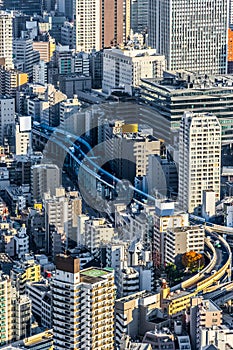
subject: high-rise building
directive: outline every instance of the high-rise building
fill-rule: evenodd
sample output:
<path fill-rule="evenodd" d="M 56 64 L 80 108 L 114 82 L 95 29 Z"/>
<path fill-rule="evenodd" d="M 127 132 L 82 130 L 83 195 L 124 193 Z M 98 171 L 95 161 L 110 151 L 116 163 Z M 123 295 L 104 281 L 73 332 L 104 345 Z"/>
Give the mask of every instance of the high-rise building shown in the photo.
<path fill-rule="evenodd" d="M 165 55 L 168 62 L 168 70 L 185 69 L 194 71 L 200 74 L 222 74 L 226 73 L 227 47 L 228 9 L 228 1 L 220 0 L 214 0 L 206 3 L 206 0 L 149 0 L 149 45 L 157 49 L 157 52 Z"/>
<path fill-rule="evenodd" d="M 170 201 L 164 200 L 157 200 L 156 203 L 154 217 L 154 229 L 152 243 L 152 249 L 154 265 L 157 266 L 164 262 L 166 240 L 166 233 L 168 229 L 173 229 L 177 227 L 181 227 L 188 226 L 188 214 L 180 212 L 175 212 L 175 203 Z"/>
<path fill-rule="evenodd" d="M 15 125 L 15 102 L 14 98 L 9 97 L 5 96 L 0 96 L 0 144 L 3 145 L 4 143 L 5 130 L 10 127 L 10 128 L 14 129 Z"/>
<path fill-rule="evenodd" d="M 24 73 L 19 71 L 15 69 L 8 69 L 0 64 L 0 94 L 5 95 L 9 95 L 13 97 L 17 96 L 16 95 L 16 92 L 20 90 L 28 81 L 28 77 L 27 73 Z"/>
<path fill-rule="evenodd" d="M 32 15 L 36 13 L 39 14 L 41 13 L 42 7 L 42 3 L 44 3 L 40 0 L 2 0 L 0 8 L 4 9 L 13 10 L 18 10 L 28 15 Z"/>
<path fill-rule="evenodd" d="M 147 30 L 148 26 L 148 0 L 131 0 L 131 11 L 130 9 L 131 21 L 130 26 L 134 33 L 140 33 Z"/>
<path fill-rule="evenodd" d="M 114 301 L 115 297 L 114 274 L 112 269 L 88 268 L 80 271 L 79 260 L 68 256 L 60 255 L 56 257 L 56 271 L 52 283 L 53 327 L 54 341 L 54 345 L 57 350 L 72 349 L 78 349 L 109 350 L 114 348 Z"/>
<path fill-rule="evenodd" d="M 195 297 L 191 299 L 190 316 L 190 332 L 192 348 L 197 350 L 201 349 L 201 341 L 200 337 L 201 329 L 205 328 L 210 328 L 213 326 L 216 328 L 222 324 L 222 310 L 211 300 L 205 300 L 201 297 Z"/>
<path fill-rule="evenodd" d="M 49 252 L 50 248 L 50 243 L 51 245 L 49 234 L 50 230 L 48 226 L 53 225 L 61 232 L 64 232 L 66 235 L 67 242 L 77 242 L 77 225 L 78 215 L 80 215 L 82 210 L 82 200 L 77 191 L 72 191 L 66 193 L 64 188 L 57 188 L 54 195 L 46 193 L 44 197 L 44 203 L 46 214 L 45 224 L 46 232 L 46 247 Z"/>
<path fill-rule="evenodd" d="M 233 72 L 233 30 L 229 28 L 228 31 L 228 56 L 227 54 L 228 60 L 228 65 L 227 70 L 228 74 L 232 74 Z M 233 2 L 232 3 L 233 5 Z"/>
<path fill-rule="evenodd" d="M 233 0 L 229 0 L 229 27 L 232 27 L 233 25 Z"/>
<path fill-rule="evenodd" d="M 194 72 L 180 70 L 178 71 L 165 71 L 162 79 L 142 79 L 140 86 L 141 90 L 141 98 L 145 103 L 142 109 L 143 120 L 152 126 L 157 137 L 164 139 L 167 143 L 172 144 L 172 140 L 175 129 L 178 131 L 183 113 L 191 111 L 195 113 L 212 113 L 218 117 L 222 127 L 222 141 L 227 144 L 232 142 L 233 135 L 232 130 L 233 121 L 231 108 L 232 102 L 233 82 L 230 75 L 219 76 L 219 75 L 212 76 L 200 75 Z M 156 123 L 153 122 L 156 117 Z M 148 106 L 150 108 L 143 108 Z"/>
<path fill-rule="evenodd" d="M 31 179 L 31 183 L 33 198 L 35 201 L 39 201 L 43 198 L 44 194 L 44 193 L 49 191 L 51 196 L 55 195 L 56 189 L 57 188 L 61 185 L 61 172 L 58 166 L 54 164 L 37 164 L 32 167 Z"/>
<path fill-rule="evenodd" d="M 130 0 L 86 0 L 85 2 L 81 0 L 76 0 L 74 3 L 74 46 L 78 52 L 79 51 L 92 52 L 92 50 L 98 51 L 102 48 L 107 47 L 125 42 L 130 32 Z"/>
<path fill-rule="evenodd" d="M 40 54 L 40 59 L 47 63 L 51 60 L 52 56 L 56 46 L 55 41 L 52 37 L 48 35 L 47 37 L 42 37 L 43 40 L 39 41 L 33 41 L 33 50 L 38 51 Z"/>
<path fill-rule="evenodd" d="M 154 309 L 160 306 L 160 301 L 159 294 L 152 295 L 149 291 L 140 291 L 116 300 L 115 307 L 115 342 L 118 347 L 124 334 L 126 334 L 133 338 L 144 336 L 145 332 L 153 327 L 152 322 L 145 322 L 145 316 L 149 311 Z M 126 349 L 122 347 L 121 349 Z M 141 347 L 137 348 L 140 349 Z"/>
<path fill-rule="evenodd" d="M 31 116 L 21 116 L 19 117 L 18 118 L 18 122 L 16 126 L 15 135 L 15 151 L 16 155 L 27 155 L 32 149 L 31 127 Z"/>
<path fill-rule="evenodd" d="M 0 346 L 14 341 L 22 339 L 30 335 L 31 307 L 31 303 L 28 297 L 24 296 L 19 296 L 16 290 L 12 286 L 12 282 L 8 275 L 4 275 L 1 271 L 0 276 L 0 286 L 1 306 L 0 317 L 1 321 L 0 325 Z"/>
<path fill-rule="evenodd" d="M 85 227 L 84 240 L 86 247 L 90 250 L 92 254 L 98 254 L 98 250 L 103 243 L 109 242 L 113 239 L 116 234 L 116 231 L 111 223 L 106 220 L 107 219 L 101 218 L 94 218 L 96 219 L 92 219 L 85 221 Z"/>
<path fill-rule="evenodd" d="M 180 206 L 182 209 L 191 213 L 195 211 L 201 214 L 201 206 L 203 203 L 203 190 L 211 190 L 215 191 L 216 202 L 220 197 L 220 191 L 221 147 L 221 126 L 216 116 L 207 114 L 199 114 L 185 113 L 182 119 L 181 124 L 179 138 L 179 194 L 178 192 Z"/>
<path fill-rule="evenodd" d="M 1 42 L 0 49 L 0 64 L 10 69 L 14 68 L 13 63 L 13 37 L 12 28 L 13 24 L 12 19 L 12 15 L 8 13 L 1 11 L 0 12 L 0 44 Z"/>
<path fill-rule="evenodd" d="M 13 42 L 13 52 L 15 60 L 15 64 L 18 69 L 28 74 L 29 78 L 32 78 L 33 74 L 33 65 L 39 63 L 40 59 L 40 55 L 38 51 L 34 51 L 33 46 L 33 40 L 29 38 L 28 38 L 20 37 L 22 38 L 15 39 Z"/>
<path fill-rule="evenodd" d="M 9 276 L 8 276 L 1 274 L 0 277 L 0 284 L 1 304 L 0 319 L 1 317 L 0 338 L 0 345 L 3 345 L 11 340 L 11 282 Z"/>

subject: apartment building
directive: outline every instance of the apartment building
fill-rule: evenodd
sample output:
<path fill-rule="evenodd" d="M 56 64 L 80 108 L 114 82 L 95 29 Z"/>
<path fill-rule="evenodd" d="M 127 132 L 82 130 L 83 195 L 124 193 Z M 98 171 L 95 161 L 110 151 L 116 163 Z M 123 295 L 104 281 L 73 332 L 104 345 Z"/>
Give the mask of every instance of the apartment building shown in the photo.
<path fill-rule="evenodd" d="M 196 297 L 191 299 L 190 316 L 190 331 L 191 341 L 192 347 L 198 350 L 201 348 L 201 343 L 200 334 L 202 328 L 210 328 L 213 326 L 220 326 L 222 323 L 222 310 L 211 300 L 205 300 L 201 297 Z"/>
<path fill-rule="evenodd" d="M 131 338 L 135 338 L 140 336 L 144 336 L 145 332 L 149 330 L 153 330 L 155 328 L 155 324 L 153 322 L 149 322 L 147 316 L 148 313 L 156 308 L 160 305 L 160 294 L 152 294 L 144 290 L 140 292 L 136 292 L 132 294 L 116 300 L 115 305 L 115 343 L 118 347 L 124 334 L 128 334 Z"/>
<path fill-rule="evenodd" d="M 114 300 L 115 296 L 114 275 L 112 269 L 89 268 L 80 271 L 78 259 L 74 259 L 68 256 L 61 255 L 56 257 L 56 270 L 55 275 L 52 281 L 53 309 L 53 323 L 54 345 L 57 350 L 72 349 L 83 349 L 87 348 L 95 350 L 114 349 Z"/>
<path fill-rule="evenodd" d="M 56 189 L 60 187 L 61 183 L 61 171 L 56 164 L 38 164 L 33 166 L 32 165 L 31 182 L 31 183 L 33 198 L 35 201 L 39 201 L 43 199 L 44 195 L 44 193 L 50 192 L 51 197 L 52 196 L 56 194 Z"/>
<path fill-rule="evenodd" d="M 1 95 L 0 98 L 0 144 L 4 146 L 4 136 L 6 136 L 6 129 L 8 129 L 9 133 L 13 133 L 13 132 L 15 125 L 15 102 L 14 98 L 5 95 Z"/>
<path fill-rule="evenodd" d="M 31 317 L 31 304 L 29 299 L 24 295 L 19 296 L 15 289 L 13 288 L 11 280 L 8 275 L 4 275 L 1 271 L 0 280 L 0 291 L 1 303 L 0 320 L 1 318 L 0 327 L 0 347 L 8 343 L 22 339 L 30 335 Z"/>
<path fill-rule="evenodd" d="M 176 257 L 190 251 L 194 251 L 198 253 L 205 251 L 204 250 L 205 229 L 201 226 L 197 225 L 196 226 L 180 227 L 176 227 L 171 229 L 167 229 L 165 236 L 165 240 L 164 261 L 166 263 L 175 263 Z"/>
<path fill-rule="evenodd" d="M 50 228 L 51 225 L 54 225 L 59 232 L 65 233 L 66 239 L 66 248 L 70 244 L 77 244 L 77 229 L 78 215 L 80 215 L 82 211 L 82 200 L 78 192 L 74 191 L 66 192 L 64 188 L 60 187 L 55 190 L 55 195 L 53 195 L 46 193 L 44 197 L 44 206 L 46 215 L 45 218 L 46 242 L 46 247 L 47 251 L 51 251 Z"/>
<path fill-rule="evenodd" d="M 156 206 L 154 216 L 154 229 L 152 243 L 153 260 L 156 266 L 164 262 L 165 254 L 166 238 L 166 234 L 169 229 L 173 229 L 177 227 L 183 227 L 188 226 L 188 214 L 181 212 L 175 212 L 175 203 L 167 200 L 156 200 Z"/>
<path fill-rule="evenodd" d="M 215 192 L 215 201 L 219 200 L 220 196 L 220 180 L 221 158 L 221 127 L 217 117 L 209 114 L 195 114 L 186 112 L 184 115 L 181 122 L 179 137 L 179 202 L 180 206 L 184 211 L 201 213 L 201 206 L 203 203 L 203 190 L 211 190 Z"/>
<path fill-rule="evenodd" d="M 126 42 L 127 38 L 130 33 L 130 0 L 120 0 L 111 2 L 107 0 L 89 0 L 84 2 L 83 0 L 78 0 L 74 2 L 74 46 L 77 52 L 83 51 L 90 53 L 94 50 L 98 51 L 102 48 Z"/>
<path fill-rule="evenodd" d="M 97 255 L 102 244 L 106 243 L 111 242 L 116 235 L 116 231 L 112 224 L 109 222 L 104 218 L 93 218 L 95 219 L 86 220 L 85 223 L 85 230 L 84 235 L 85 235 L 84 239 L 85 245 L 91 252 L 92 254 Z"/>
<path fill-rule="evenodd" d="M 153 136 L 145 132 L 139 132 L 137 124 L 133 124 L 131 125 L 123 125 L 122 130 L 120 127 L 118 131 L 113 133 L 110 138 L 108 138 L 104 144 L 106 155 L 106 160 L 111 162 L 112 169 L 116 175 L 121 178 L 126 179 L 134 183 L 134 177 L 142 177 L 146 175 L 149 155 L 153 154 L 160 155 L 160 149 L 161 141 Z"/>
<path fill-rule="evenodd" d="M 8 342 L 11 341 L 12 337 L 11 328 L 11 282 L 9 276 L 8 276 L 1 274 L 0 277 L 0 286 L 1 304 L 0 319 L 1 317 L 0 338 L 0 345 L 3 345 Z"/>
<path fill-rule="evenodd" d="M 0 40 L 1 44 L 0 51 L 0 65 L 2 65 L 6 68 L 8 69 L 12 69 L 14 68 L 13 61 L 13 33 L 12 31 L 13 17 L 11 14 L 3 11 L 0 11 Z"/>

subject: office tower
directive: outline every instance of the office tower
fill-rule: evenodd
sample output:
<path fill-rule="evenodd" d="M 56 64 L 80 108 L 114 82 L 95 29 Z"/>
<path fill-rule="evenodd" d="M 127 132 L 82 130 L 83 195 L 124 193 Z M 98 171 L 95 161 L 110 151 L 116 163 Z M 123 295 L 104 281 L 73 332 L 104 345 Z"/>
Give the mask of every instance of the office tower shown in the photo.
<path fill-rule="evenodd" d="M 55 195 L 53 195 L 46 193 L 44 197 L 44 204 L 46 215 L 45 221 L 46 235 L 46 248 L 49 252 L 51 243 L 50 241 L 49 230 L 50 232 L 49 226 L 54 225 L 59 232 L 64 232 L 66 236 L 67 245 L 71 243 L 77 244 L 77 225 L 78 215 L 80 215 L 82 210 L 82 200 L 77 191 L 65 192 L 65 188 L 57 188 L 55 191 Z"/>
<path fill-rule="evenodd" d="M 0 60 L 0 64 L 7 68 L 11 69 L 14 68 L 13 63 L 13 46 L 12 19 L 12 15 L 8 13 L 1 11 L 0 12 Z"/>
<path fill-rule="evenodd" d="M 57 11 L 60 13 L 64 14 L 69 20 L 69 21 L 73 21 L 74 19 L 74 10 L 75 6 L 74 1 L 76 0 L 57 0 Z"/>
<path fill-rule="evenodd" d="M 109 47 L 113 45 L 125 43 L 130 33 L 130 0 L 111 0 L 113 1 L 106 0 L 102 0 L 101 25 L 101 48 Z"/>
<path fill-rule="evenodd" d="M 151 78 L 162 77 L 163 73 L 165 69 L 166 65 L 165 57 L 162 55 L 157 55 L 156 50 L 152 49 L 135 49 L 131 48 L 123 50 L 119 49 L 110 49 L 104 50 L 103 57 L 103 81 L 102 85 L 103 91 L 110 93 L 112 89 L 120 87 L 124 87 L 126 92 L 132 94 L 132 89 L 139 86 L 142 78 Z"/>
<path fill-rule="evenodd" d="M 38 51 L 40 54 L 40 60 L 42 60 L 46 63 L 48 63 L 51 59 L 56 46 L 55 41 L 50 35 L 42 36 L 40 41 L 33 41 L 32 46 L 33 44 L 33 50 Z"/>
<path fill-rule="evenodd" d="M 10 128 L 13 130 L 15 126 L 15 102 L 14 98 L 9 97 L 5 96 L 0 96 L 0 144 L 3 145 L 4 143 L 4 137 L 6 133 L 6 128 Z"/>
<path fill-rule="evenodd" d="M 89 55 L 90 69 L 90 73 L 92 80 L 92 88 L 96 89 L 100 89 L 102 88 L 103 70 L 103 51 L 99 51 L 97 52 L 93 52 Z"/>
<path fill-rule="evenodd" d="M 211 190 L 215 191 L 215 196 L 216 202 L 220 197 L 220 191 L 221 147 L 221 126 L 216 116 L 207 114 L 200 114 L 184 113 L 181 123 L 179 138 L 179 194 L 178 192 L 180 207 L 184 210 L 190 213 L 197 211 L 197 213 L 201 213 L 201 206 L 203 203 L 203 190 Z"/>
<path fill-rule="evenodd" d="M 130 33 L 130 0 L 86 0 L 85 2 L 81 0 L 76 0 L 74 3 L 74 46 L 77 51 L 83 51 L 91 53 L 94 50 L 98 51 L 102 48 L 126 42 L 127 38 Z"/>
<path fill-rule="evenodd" d="M 33 40 L 29 38 L 20 37 L 22 38 L 14 39 L 13 42 L 13 52 L 15 60 L 15 64 L 16 68 L 28 74 L 29 78 L 32 78 L 33 74 L 33 65 L 39 63 L 40 59 L 40 55 L 38 51 L 34 51 L 33 48 Z"/>
<path fill-rule="evenodd" d="M 31 179 L 31 183 L 33 198 L 35 201 L 39 201 L 44 197 L 44 193 L 49 192 L 51 196 L 55 195 L 56 191 L 56 190 L 61 184 L 61 171 L 57 165 L 53 164 L 37 164 L 32 167 Z"/>
<path fill-rule="evenodd" d="M 140 84 L 141 92 L 141 99 L 146 105 L 142 106 L 142 116 L 153 129 L 157 137 L 164 139 L 167 143 L 172 144 L 174 131 L 179 130 L 181 117 L 185 111 L 191 111 L 195 113 L 212 113 L 218 117 L 222 126 L 222 141 L 227 144 L 232 142 L 233 135 L 232 128 L 232 113 L 231 108 L 233 101 L 233 82 L 231 76 L 221 76 L 217 75 L 213 76 L 200 75 L 196 73 L 179 70 L 181 71 L 164 72 L 163 79 L 142 79 Z M 156 124 L 154 121 L 156 118 Z"/>
<path fill-rule="evenodd" d="M 68 256 L 60 255 L 56 257 L 56 271 L 52 281 L 53 328 L 54 340 L 54 346 L 57 350 L 72 349 L 86 349 L 101 350 L 114 348 L 114 301 L 115 295 L 114 274 L 112 269 L 88 268 L 80 271 L 79 260 Z"/>
<path fill-rule="evenodd" d="M 65 22 L 62 27 L 61 30 L 61 44 L 63 45 L 67 45 L 70 47 L 68 48 L 73 48 L 74 38 L 73 40 L 74 30 L 74 24 L 70 22 Z"/>
<path fill-rule="evenodd" d="M 228 10 L 228 1 L 224 0 L 213 0 L 206 3 L 206 0 L 149 0 L 149 45 L 157 49 L 157 53 L 164 54 L 167 60 L 169 70 L 185 69 L 196 72 L 200 74 L 226 74 L 227 46 Z"/>
<path fill-rule="evenodd" d="M 32 15 L 36 13 L 39 14 L 41 14 L 41 10 L 42 2 L 41 0 L 2 0 L 1 3 L 0 8 L 4 9 L 13 10 L 17 10 L 28 15 Z"/>
<path fill-rule="evenodd" d="M 202 328 L 210 328 L 213 326 L 216 328 L 222 324 L 222 310 L 211 300 L 205 300 L 201 297 L 195 297 L 191 299 L 190 316 L 190 333 L 192 348 L 198 350 L 202 348 L 201 345 L 200 333 Z"/>
<path fill-rule="evenodd" d="M 148 10 L 148 6 L 149 0 L 131 0 L 131 7 L 130 11 L 131 19 L 130 27 L 133 31 L 135 33 L 140 33 L 146 31 L 148 28 L 148 14 L 149 16 Z"/>
<path fill-rule="evenodd" d="M 233 25 L 233 0 L 229 0 L 229 27 L 232 27 Z"/>

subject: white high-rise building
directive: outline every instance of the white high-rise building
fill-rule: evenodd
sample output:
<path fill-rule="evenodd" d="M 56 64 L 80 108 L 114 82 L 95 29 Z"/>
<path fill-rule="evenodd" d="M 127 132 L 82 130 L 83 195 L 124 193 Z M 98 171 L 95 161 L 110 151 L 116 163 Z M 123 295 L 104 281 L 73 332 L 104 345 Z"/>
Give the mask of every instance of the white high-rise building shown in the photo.
<path fill-rule="evenodd" d="M 101 29 L 101 24 L 100 20 L 101 16 L 101 0 L 86 0 L 85 2 L 82 0 L 75 0 L 74 3 L 75 8 L 74 11 L 75 16 L 74 37 L 74 45 L 77 51 L 91 52 L 94 48 L 98 52 L 101 48 L 101 35 L 100 37 Z"/>
<path fill-rule="evenodd" d="M 228 17 L 228 1 L 224 0 L 214 0 L 206 2 L 206 0 L 149 0 L 149 45 L 157 49 L 157 52 L 165 55 L 168 63 L 168 70 L 184 69 L 197 72 L 200 74 L 222 74 L 226 73 L 227 64 L 227 39 Z"/>
<path fill-rule="evenodd" d="M 22 116 L 18 117 L 18 122 L 16 126 L 15 137 L 15 151 L 16 155 L 25 155 L 29 153 L 32 149 L 31 127 L 31 116 Z"/>
<path fill-rule="evenodd" d="M 80 271 L 79 260 L 68 256 L 60 255 L 56 257 L 56 271 L 52 283 L 53 326 L 54 342 L 54 346 L 56 350 L 73 349 L 77 349 L 110 350 L 114 349 L 114 302 L 115 296 L 114 273 L 112 269 L 88 268 Z"/>
<path fill-rule="evenodd" d="M 199 213 L 201 213 L 201 206 L 203 203 L 203 190 L 211 190 L 215 191 L 215 199 L 218 200 L 220 196 L 220 174 L 221 152 L 221 126 L 216 116 L 207 114 L 200 114 L 184 113 L 181 123 L 179 138 L 179 202 L 182 209 L 191 213 L 195 210 Z"/>
<path fill-rule="evenodd" d="M 229 27 L 232 27 L 233 25 L 233 0 L 229 0 Z"/>
<path fill-rule="evenodd" d="M 15 99 L 7 96 L 0 96 L 0 144 L 3 145 L 4 143 L 4 137 L 6 133 L 6 128 L 10 128 L 14 129 L 15 125 Z"/>
<path fill-rule="evenodd" d="M 12 22 L 12 15 L 3 11 L 0 11 L 0 64 L 4 66 L 9 69 L 10 69 L 14 68 L 13 63 L 13 43 Z"/>

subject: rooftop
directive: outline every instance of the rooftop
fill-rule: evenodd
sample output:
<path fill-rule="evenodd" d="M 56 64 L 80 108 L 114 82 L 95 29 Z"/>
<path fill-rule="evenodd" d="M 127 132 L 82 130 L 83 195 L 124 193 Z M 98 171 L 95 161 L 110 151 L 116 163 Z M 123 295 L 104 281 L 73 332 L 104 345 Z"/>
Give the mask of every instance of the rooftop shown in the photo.
<path fill-rule="evenodd" d="M 106 271 L 106 268 L 105 270 L 101 269 L 93 268 L 92 268 L 85 270 L 81 271 L 81 275 L 87 276 L 88 277 L 92 277 L 96 278 L 101 277 L 108 274 L 108 273 L 112 271 Z"/>
<path fill-rule="evenodd" d="M 233 88 L 233 79 L 231 75 L 213 76 L 209 76 L 205 75 L 201 76 L 196 73 L 190 71 L 180 70 L 178 71 L 165 71 L 163 77 L 164 78 L 145 78 L 141 80 L 145 83 L 148 83 L 158 88 L 158 87 L 165 92 L 174 93 L 172 92 L 181 90 L 184 92 L 190 90 L 190 89 L 198 91 L 202 93 L 209 90 L 214 91 L 214 90 L 219 91 L 220 89 L 227 93 L 232 92 Z"/>

